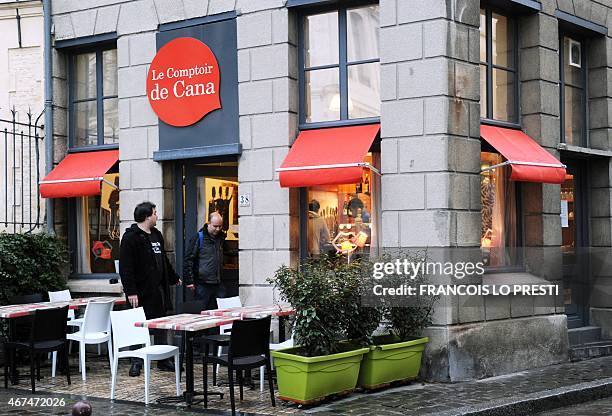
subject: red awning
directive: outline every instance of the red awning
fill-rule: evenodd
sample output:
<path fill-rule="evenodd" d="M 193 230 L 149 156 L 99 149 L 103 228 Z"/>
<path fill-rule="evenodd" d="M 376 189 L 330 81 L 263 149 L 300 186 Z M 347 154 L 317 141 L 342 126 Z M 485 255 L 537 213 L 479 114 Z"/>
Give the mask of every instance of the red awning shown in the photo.
<path fill-rule="evenodd" d="M 564 165 L 552 155 L 522 131 L 499 127 L 484 125 L 480 125 L 480 135 L 485 140 L 503 156 L 508 160 L 501 165 L 511 165 L 511 180 L 518 181 L 559 184 L 563 182 L 566 173 Z"/>
<path fill-rule="evenodd" d="M 66 156 L 40 183 L 40 192 L 42 197 L 47 198 L 56 198 L 100 195 L 101 191 L 101 182 L 104 176 L 118 160 L 119 156 L 118 150 L 107 150 L 105 151 L 100 151 L 77 153 L 73 153 Z"/>
<path fill-rule="evenodd" d="M 312 186 L 357 183 L 361 181 L 363 169 L 371 166 L 363 161 L 380 129 L 380 124 L 307 130 L 300 133 L 278 171 L 280 172 L 280 183 L 282 187 L 305 187 Z"/>

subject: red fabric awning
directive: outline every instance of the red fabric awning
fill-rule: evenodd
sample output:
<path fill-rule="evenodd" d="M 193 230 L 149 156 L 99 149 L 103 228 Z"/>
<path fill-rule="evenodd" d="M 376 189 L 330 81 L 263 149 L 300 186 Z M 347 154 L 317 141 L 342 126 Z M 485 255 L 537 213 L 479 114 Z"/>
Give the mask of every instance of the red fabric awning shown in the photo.
<path fill-rule="evenodd" d="M 361 181 L 363 170 L 366 165 L 364 159 L 377 135 L 380 129 L 380 124 L 354 126 L 309 130 L 301 131 L 279 169 L 280 185 L 284 187 L 305 187 L 312 186 L 357 183 Z"/>
<path fill-rule="evenodd" d="M 566 171 L 564 165 L 552 155 L 522 131 L 505 128 L 486 125 L 480 125 L 480 135 L 485 140 L 503 156 L 508 160 L 504 163 L 511 166 L 511 180 L 518 181 L 546 183 L 561 184 L 564 180 Z"/>
<path fill-rule="evenodd" d="M 40 192 L 42 197 L 47 198 L 58 198 L 100 195 L 101 191 L 101 182 L 104 176 L 119 159 L 119 150 L 93 151 L 92 152 L 74 153 L 67 155 L 40 183 Z"/>

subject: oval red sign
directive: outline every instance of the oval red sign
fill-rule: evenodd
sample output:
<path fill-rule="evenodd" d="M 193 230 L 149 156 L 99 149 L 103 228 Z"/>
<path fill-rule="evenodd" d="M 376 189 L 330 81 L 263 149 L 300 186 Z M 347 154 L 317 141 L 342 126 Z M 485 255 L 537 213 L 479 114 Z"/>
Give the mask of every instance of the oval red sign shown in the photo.
<path fill-rule="evenodd" d="M 202 42 L 194 38 L 183 37 L 170 41 L 159 50 L 152 62 L 147 77 L 147 93 L 150 104 L 154 111 L 161 120 L 170 125 L 180 127 L 191 125 L 198 121 L 213 110 L 221 108 L 219 95 L 220 83 L 220 74 L 217 60 L 210 48 Z"/>

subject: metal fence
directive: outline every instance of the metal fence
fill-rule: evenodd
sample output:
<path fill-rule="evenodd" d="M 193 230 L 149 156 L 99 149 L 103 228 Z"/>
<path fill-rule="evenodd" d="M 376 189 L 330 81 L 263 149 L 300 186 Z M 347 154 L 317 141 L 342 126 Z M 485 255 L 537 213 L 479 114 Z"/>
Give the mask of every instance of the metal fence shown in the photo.
<path fill-rule="evenodd" d="M 0 200 L 0 231 L 12 233 L 23 233 L 31 232 L 43 226 L 44 220 L 38 183 L 42 178 L 44 170 L 43 126 L 40 124 L 43 112 L 35 118 L 29 110 L 25 117 L 20 117 L 17 111 L 13 108 L 10 119 L 0 119 L 0 187 L 5 191 Z"/>

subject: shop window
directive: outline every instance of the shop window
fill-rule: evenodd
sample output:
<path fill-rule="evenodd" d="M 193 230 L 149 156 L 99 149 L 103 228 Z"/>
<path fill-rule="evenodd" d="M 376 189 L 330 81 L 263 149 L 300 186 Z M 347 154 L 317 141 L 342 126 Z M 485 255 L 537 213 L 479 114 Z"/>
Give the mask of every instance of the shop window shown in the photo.
<path fill-rule="evenodd" d="M 562 36 L 560 42 L 561 69 L 560 73 L 562 120 L 563 141 L 568 144 L 578 146 L 586 146 L 586 130 L 587 105 L 586 89 L 585 52 L 584 43 L 566 36 Z"/>
<path fill-rule="evenodd" d="M 301 123 L 331 122 L 343 120 L 368 119 L 380 117 L 380 77 L 378 27 L 379 27 L 378 4 L 358 7 L 340 9 L 327 12 L 303 16 L 301 23 L 301 40 L 300 44 L 302 68 L 301 75 L 302 89 Z"/>
<path fill-rule="evenodd" d="M 309 257 L 316 257 L 324 254 L 339 253 L 349 257 L 376 255 L 378 248 L 376 231 L 377 227 L 379 177 L 372 170 L 364 170 L 361 182 L 356 184 L 324 185 L 307 188 L 308 218 L 307 227 L 307 252 Z M 372 158 L 377 158 L 378 154 L 368 153 L 364 161 L 374 166 L 378 164 Z"/>
<path fill-rule="evenodd" d="M 70 119 L 69 134 L 70 147 L 75 148 L 117 144 L 119 136 L 118 115 L 117 66 L 117 49 L 106 49 L 77 54 L 70 56 L 69 75 L 69 98 L 70 104 L 69 115 Z"/>
<path fill-rule="evenodd" d="M 514 20 L 509 17 L 495 12 L 488 8 L 481 8 L 480 13 L 480 79 L 481 101 L 481 118 L 518 124 L 518 93 L 517 70 L 516 24 Z"/>
<path fill-rule="evenodd" d="M 116 273 L 116 263 L 119 259 L 120 230 L 119 225 L 119 174 L 105 174 L 101 189 L 101 195 L 77 198 L 75 218 L 76 225 L 75 240 L 75 250 L 76 270 L 77 274 Z"/>
<path fill-rule="evenodd" d="M 481 166 L 483 170 L 481 174 L 481 212 L 482 216 L 481 229 L 481 248 L 486 266 L 493 267 L 504 267 L 517 265 L 519 260 L 518 255 L 519 230 L 518 221 L 518 207 L 516 183 L 509 181 L 511 167 L 505 166 L 487 170 L 491 167 L 503 163 L 503 159 L 500 154 L 491 152 L 481 152 Z"/>

